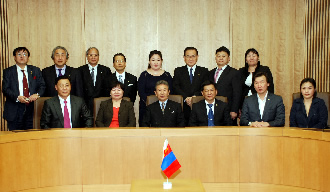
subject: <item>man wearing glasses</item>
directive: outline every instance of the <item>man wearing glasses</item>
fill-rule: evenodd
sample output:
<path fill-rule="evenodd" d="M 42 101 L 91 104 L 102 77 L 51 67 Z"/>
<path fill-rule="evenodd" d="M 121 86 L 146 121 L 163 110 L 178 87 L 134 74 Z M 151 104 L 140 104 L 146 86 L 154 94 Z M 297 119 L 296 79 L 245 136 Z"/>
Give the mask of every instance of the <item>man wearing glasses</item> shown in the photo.
<path fill-rule="evenodd" d="M 103 97 L 108 97 L 110 96 L 110 92 L 108 82 L 111 77 L 111 71 L 109 67 L 99 64 L 99 50 L 95 47 L 89 47 L 86 52 L 86 56 L 88 63 L 78 68 L 80 71 L 82 78 L 83 82 L 84 98 L 86 103 L 90 110 L 92 114 L 93 112 L 93 104 L 94 98 Z"/>
<path fill-rule="evenodd" d="M 124 85 L 124 97 L 129 97 L 131 102 L 134 104 L 137 94 L 137 77 L 127 72 L 125 72 L 126 64 L 126 59 L 125 55 L 121 53 L 118 53 L 113 56 L 113 66 L 116 70 L 114 76 L 113 74 L 114 81 L 115 79 L 115 78 Z"/>
<path fill-rule="evenodd" d="M 4 117 L 7 121 L 8 128 L 10 131 L 15 130 L 24 130 L 33 128 L 33 116 L 34 106 L 33 102 L 43 95 L 45 91 L 45 83 L 39 68 L 31 65 L 27 65 L 29 58 L 30 54 L 29 50 L 25 47 L 19 47 L 13 50 L 13 54 L 16 65 L 10 67 L 6 69 L 4 69 L 3 73 L 2 90 L 6 98 L 4 110 Z"/>

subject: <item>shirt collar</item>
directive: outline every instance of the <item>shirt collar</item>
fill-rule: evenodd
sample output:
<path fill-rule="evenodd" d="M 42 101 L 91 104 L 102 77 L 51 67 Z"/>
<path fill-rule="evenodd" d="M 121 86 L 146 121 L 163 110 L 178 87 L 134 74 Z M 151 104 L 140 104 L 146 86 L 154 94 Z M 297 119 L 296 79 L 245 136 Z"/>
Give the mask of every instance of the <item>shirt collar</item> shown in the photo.
<path fill-rule="evenodd" d="M 193 67 L 188 67 L 190 66 L 186 65 L 188 70 L 190 70 L 190 68 L 194 69 L 192 70 L 195 71 L 196 67 L 196 63 Z"/>
<path fill-rule="evenodd" d="M 165 106 L 167 104 L 168 98 L 165 102 L 164 100 Z M 163 102 L 159 101 L 159 103 L 161 106 Z"/>
<path fill-rule="evenodd" d="M 260 98 L 258 92 L 257 95 L 258 100 L 265 102 L 267 98 L 268 94 L 268 90 L 267 93 L 265 95 L 264 100 L 260 100 L 262 99 Z"/>
<path fill-rule="evenodd" d="M 92 70 L 94 68 L 94 70 L 97 69 L 98 65 L 98 63 L 95 67 L 90 66 L 92 65 L 88 64 L 89 70 Z"/>
<path fill-rule="evenodd" d="M 124 80 L 125 78 L 125 71 L 121 74 L 118 73 L 117 70 L 115 73 L 118 80 L 119 76 L 120 75 L 121 75 Z"/>
<path fill-rule="evenodd" d="M 61 69 L 65 71 L 66 69 L 66 63 L 63 68 L 58 68 L 55 64 L 55 68 L 56 70 Z"/>
<path fill-rule="evenodd" d="M 64 103 L 64 99 L 58 95 L 58 97 L 60 101 L 60 103 Z M 69 102 L 70 104 L 70 95 L 69 95 L 66 100 L 68 104 Z"/>
<path fill-rule="evenodd" d="M 221 68 L 222 71 L 225 70 L 228 65 L 227 63 L 226 65 Z M 219 69 L 217 65 L 217 71 Z"/>
<path fill-rule="evenodd" d="M 20 71 L 21 73 L 21 70 L 25 70 L 23 71 L 27 70 L 27 66 L 25 65 L 24 69 L 21 69 L 20 66 L 19 67 L 16 63 L 17 71 Z"/>
<path fill-rule="evenodd" d="M 209 103 L 204 99 L 206 105 L 210 104 L 214 104 L 211 106 L 214 106 L 215 102 L 215 98 L 212 103 Z"/>

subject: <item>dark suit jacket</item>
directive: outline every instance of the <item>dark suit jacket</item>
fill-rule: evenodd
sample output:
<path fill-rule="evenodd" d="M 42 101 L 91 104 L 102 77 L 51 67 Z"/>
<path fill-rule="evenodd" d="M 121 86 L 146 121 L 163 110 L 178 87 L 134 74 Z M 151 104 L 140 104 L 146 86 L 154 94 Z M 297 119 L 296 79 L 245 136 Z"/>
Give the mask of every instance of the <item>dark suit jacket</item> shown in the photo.
<path fill-rule="evenodd" d="M 194 104 L 193 105 L 191 113 L 189 122 L 189 126 L 208 126 L 208 116 L 205 101 L 204 99 Z M 215 126 L 232 126 L 232 122 L 229 111 L 228 104 L 219 100 L 215 99 L 214 114 L 214 122 Z"/>
<path fill-rule="evenodd" d="M 270 123 L 270 127 L 280 127 L 284 126 L 285 122 L 285 107 L 283 103 L 282 97 L 269 92 L 268 93 L 267 100 L 264 109 L 263 116 L 261 119 L 260 113 L 257 95 L 257 93 L 250 96 L 245 99 L 243 105 L 241 117 L 240 121 L 240 125 L 244 126 L 248 126 L 249 122 L 253 122 L 257 121 L 260 122 L 262 121 Z"/>
<path fill-rule="evenodd" d="M 290 114 L 290 127 L 312 128 L 318 128 L 322 129 L 326 127 L 327 126 L 328 116 L 328 111 L 324 101 L 322 99 L 315 97 L 312 102 L 309 112 L 309 113 L 308 117 L 307 115 L 304 103 L 302 98 L 295 99 L 292 106 Z"/>
<path fill-rule="evenodd" d="M 78 69 L 66 65 L 66 68 L 65 75 L 71 78 L 71 95 L 80 96 L 78 97 L 83 97 L 83 84 L 82 80 L 81 75 Z M 56 74 L 55 65 L 42 69 L 42 75 L 45 81 L 46 85 L 45 97 L 52 97 L 57 96 L 57 92 L 55 88 L 55 80 L 57 76 Z"/>
<path fill-rule="evenodd" d="M 216 84 L 217 88 L 218 96 L 223 96 L 227 97 L 228 101 L 229 111 L 238 113 L 240 107 L 242 91 L 242 87 L 240 73 L 235 69 L 229 66 L 227 66 L 224 70 L 219 78 L 217 83 Z M 216 69 L 216 68 L 212 70 L 211 70 L 209 74 L 209 80 L 214 81 L 214 77 Z"/>
<path fill-rule="evenodd" d="M 6 100 L 4 109 L 4 113 L 3 117 L 8 121 L 14 121 L 16 117 L 16 114 L 18 107 L 21 103 L 16 101 L 19 95 L 19 87 L 17 70 L 17 66 L 15 65 L 3 70 L 3 72 L 2 91 L 6 97 Z M 37 93 L 41 96 L 43 96 L 46 88 L 45 83 L 40 70 L 39 68 L 31 65 L 27 65 L 28 79 L 29 89 L 30 95 Z M 31 104 L 32 106 L 33 108 L 33 104 Z"/>
<path fill-rule="evenodd" d="M 146 112 L 143 119 L 142 123 L 140 127 L 185 127 L 183 112 L 180 104 L 170 100 L 168 100 L 163 114 L 161 109 L 160 106 L 159 101 L 157 101 L 147 106 Z"/>
<path fill-rule="evenodd" d="M 64 128 L 64 116 L 62 112 L 60 101 L 57 95 L 45 101 L 43 106 L 41 118 L 40 123 L 40 127 L 43 128 Z M 71 109 L 71 116 L 72 128 L 87 127 L 92 127 L 93 125 L 93 118 L 90 113 L 89 110 L 84 101 L 83 98 L 77 97 L 73 95 L 70 95 Z"/>
<path fill-rule="evenodd" d="M 136 120 L 134 112 L 133 103 L 125 100 L 121 100 L 120 107 L 118 115 L 119 125 L 119 127 L 136 127 Z M 100 107 L 95 123 L 97 127 L 109 127 L 112 121 L 113 115 L 113 106 L 112 99 L 111 99 L 101 102 Z"/>
<path fill-rule="evenodd" d="M 87 64 L 78 68 L 81 74 L 82 80 L 83 89 L 84 93 L 83 93 L 85 101 L 91 112 L 93 111 L 93 108 L 94 98 L 103 97 L 109 97 L 110 95 L 110 91 L 108 82 L 111 77 L 111 69 L 103 65 L 98 64 L 97 71 L 97 73 L 95 85 L 93 84 L 89 69 L 88 64 Z"/>
<path fill-rule="evenodd" d="M 124 93 L 123 97 L 129 97 L 131 102 L 134 104 L 135 100 L 136 100 L 137 92 L 137 77 L 127 72 L 125 72 L 124 89 Z M 112 77 L 113 77 L 113 80 L 117 80 L 116 73 L 117 72 L 115 72 Z"/>

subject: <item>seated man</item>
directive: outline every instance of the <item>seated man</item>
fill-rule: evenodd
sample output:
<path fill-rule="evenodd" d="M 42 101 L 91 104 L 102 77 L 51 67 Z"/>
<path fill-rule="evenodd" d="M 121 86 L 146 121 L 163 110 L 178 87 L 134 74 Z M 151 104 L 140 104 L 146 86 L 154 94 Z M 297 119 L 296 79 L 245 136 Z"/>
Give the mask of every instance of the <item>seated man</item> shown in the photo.
<path fill-rule="evenodd" d="M 41 116 L 40 125 L 41 128 L 69 128 L 88 127 L 92 127 L 93 123 L 93 118 L 90 114 L 90 112 L 83 99 L 74 95 L 70 95 L 71 89 L 71 83 L 68 77 L 64 75 L 65 76 L 60 76 L 56 78 L 55 83 L 55 88 L 58 92 L 58 96 L 55 96 L 45 101 Z"/>
<path fill-rule="evenodd" d="M 155 94 L 157 97 L 159 101 L 157 101 L 147 106 L 146 112 L 143 119 L 142 123 L 139 127 L 184 127 L 185 123 L 184 121 L 184 117 L 181 106 L 179 103 L 169 100 L 168 98 L 170 91 L 168 82 L 164 80 L 161 80 L 156 83 L 155 90 L 156 88 Z"/>
<path fill-rule="evenodd" d="M 277 96 L 270 92 L 268 92 L 269 82 L 268 74 L 264 72 L 259 72 L 253 76 L 254 88 L 258 92 L 246 98 L 244 101 L 242 109 L 242 113 L 240 121 L 241 126 L 264 127 L 279 127 L 284 126 L 285 122 L 285 107 L 281 96 Z"/>
<path fill-rule="evenodd" d="M 232 121 L 230 116 L 228 104 L 219 100 L 215 99 L 215 98 L 217 94 L 216 84 L 211 81 L 207 80 L 201 85 L 202 91 L 201 90 L 203 97 L 204 95 L 204 100 L 202 100 L 197 103 L 193 104 L 192 109 L 192 110 L 189 121 L 189 126 L 232 126 Z"/>

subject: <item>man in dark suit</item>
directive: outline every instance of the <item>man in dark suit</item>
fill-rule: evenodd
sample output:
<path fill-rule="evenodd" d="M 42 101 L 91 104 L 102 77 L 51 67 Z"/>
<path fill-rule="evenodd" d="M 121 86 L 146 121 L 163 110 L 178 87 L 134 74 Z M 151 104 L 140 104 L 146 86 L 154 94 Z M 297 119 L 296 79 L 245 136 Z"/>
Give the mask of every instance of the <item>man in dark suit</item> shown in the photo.
<path fill-rule="evenodd" d="M 65 76 L 60 76 L 56 78 L 55 83 L 56 83 L 55 88 L 59 94 L 45 101 L 41 116 L 40 125 L 41 128 L 70 128 L 89 127 L 93 127 L 93 118 L 90 114 L 89 110 L 84 101 L 83 98 L 77 97 L 73 95 L 70 95 L 71 85 L 69 77 Z"/>
<path fill-rule="evenodd" d="M 116 70 L 115 74 L 113 76 L 114 79 L 124 84 L 124 97 L 129 97 L 131 102 L 134 104 L 137 94 L 137 77 L 125 71 L 126 65 L 126 59 L 125 55 L 121 53 L 118 53 L 113 56 L 113 66 Z"/>
<path fill-rule="evenodd" d="M 217 90 L 215 85 L 216 84 L 212 81 L 206 80 L 202 85 L 202 90 L 201 92 L 204 97 L 204 100 L 202 100 L 197 103 L 193 104 L 191 115 L 190 114 L 189 126 L 230 126 L 232 125 L 232 121 L 229 113 L 229 109 L 228 104 L 219 100 L 215 99 L 215 97 L 217 94 Z"/>
<path fill-rule="evenodd" d="M 111 78 L 111 72 L 110 68 L 100 64 L 98 64 L 99 58 L 99 53 L 98 49 L 94 47 L 90 47 L 86 52 L 86 56 L 87 58 L 88 64 L 82 66 L 78 68 L 80 70 L 82 78 L 82 81 L 84 93 L 84 98 L 86 103 L 90 110 L 92 114 L 93 112 L 94 98 L 103 97 L 108 97 L 110 96 L 110 92 L 108 83 L 110 78 Z"/>
<path fill-rule="evenodd" d="M 184 51 L 184 56 L 183 56 L 186 66 L 178 67 L 174 70 L 173 87 L 175 94 L 182 95 L 184 100 L 183 109 L 186 124 L 188 124 L 189 118 L 191 111 L 191 105 L 192 97 L 201 95 L 200 89 L 201 85 L 204 81 L 208 79 L 208 69 L 203 67 L 197 66 L 196 64 L 198 60 L 198 50 L 193 47 L 186 47 Z"/>
<path fill-rule="evenodd" d="M 72 88 L 71 94 L 76 96 L 83 97 L 83 85 L 81 75 L 78 69 L 71 67 L 66 65 L 67 60 L 69 59 L 69 54 L 65 47 L 59 46 L 58 46 L 53 49 L 51 57 L 55 64 L 42 70 L 42 74 L 46 84 L 46 89 L 45 94 L 44 96 L 48 97 L 52 97 L 57 95 L 57 93 L 54 87 L 55 87 L 55 81 L 56 77 L 64 75 L 68 76 L 71 80 Z"/>
<path fill-rule="evenodd" d="M 184 127 L 185 125 L 184 121 L 184 117 L 181 106 L 180 104 L 170 100 L 168 98 L 170 91 L 168 82 L 164 80 L 161 80 L 156 83 L 155 89 L 155 94 L 157 97 L 159 101 L 157 101 L 147 106 L 146 112 L 143 119 L 142 123 L 140 127 Z"/>
<path fill-rule="evenodd" d="M 33 115 L 34 107 L 33 102 L 43 95 L 45 90 L 45 83 L 39 68 L 31 65 L 27 65 L 29 59 L 30 53 L 28 49 L 24 47 L 19 47 L 13 50 L 13 55 L 16 65 L 12 66 L 8 68 L 3 71 L 2 91 L 6 99 L 3 118 L 7 120 L 8 129 L 11 131 L 16 130 L 33 129 Z"/>
<path fill-rule="evenodd" d="M 228 104 L 230 112 L 231 119 L 233 120 L 233 125 L 237 125 L 237 119 L 241 100 L 242 90 L 242 86 L 241 79 L 239 71 L 229 66 L 228 64 L 230 60 L 230 51 L 225 47 L 223 46 L 216 50 L 215 59 L 217 64 L 216 68 L 210 71 L 209 76 L 209 80 L 216 82 L 216 87 L 218 91 L 217 95 L 227 97 L 228 101 Z"/>
<path fill-rule="evenodd" d="M 263 72 L 258 72 L 253 78 L 254 88 L 258 92 L 248 97 L 244 100 L 240 122 L 240 125 L 244 126 L 261 127 L 283 127 L 285 123 L 285 107 L 281 96 L 278 96 L 268 91 L 269 83 L 269 78 L 267 73 Z"/>

